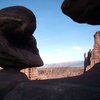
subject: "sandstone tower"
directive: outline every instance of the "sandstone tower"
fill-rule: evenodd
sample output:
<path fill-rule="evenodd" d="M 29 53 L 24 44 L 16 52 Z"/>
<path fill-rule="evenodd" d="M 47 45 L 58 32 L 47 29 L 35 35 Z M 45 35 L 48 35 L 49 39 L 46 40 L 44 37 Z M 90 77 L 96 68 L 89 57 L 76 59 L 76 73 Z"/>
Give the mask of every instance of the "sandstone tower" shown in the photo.
<path fill-rule="evenodd" d="M 100 62 L 100 31 L 97 31 L 94 36 L 94 46 L 91 52 L 90 50 L 88 53 L 90 55 L 87 55 L 87 61 L 86 59 L 87 65 L 87 70 L 94 66 L 96 63 Z M 90 60 L 90 64 L 89 62 Z"/>
<path fill-rule="evenodd" d="M 94 47 L 92 51 L 91 60 L 91 64 L 93 65 L 99 62 L 100 62 L 100 31 L 99 32 L 98 30 L 94 36 Z"/>

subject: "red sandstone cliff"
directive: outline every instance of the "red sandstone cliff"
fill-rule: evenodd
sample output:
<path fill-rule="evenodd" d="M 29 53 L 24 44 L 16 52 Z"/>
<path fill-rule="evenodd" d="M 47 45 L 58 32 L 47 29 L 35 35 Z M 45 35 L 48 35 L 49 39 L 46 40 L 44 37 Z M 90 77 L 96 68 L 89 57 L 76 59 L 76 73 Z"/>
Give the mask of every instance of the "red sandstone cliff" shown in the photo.
<path fill-rule="evenodd" d="M 89 55 L 87 56 L 87 65 L 88 63 L 87 70 L 88 70 L 97 63 L 100 62 L 100 31 L 97 31 L 94 36 L 94 45 L 93 50 L 88 52 Z M 89 53 L 90 53 L 91 54 L 89 54 Z"/>

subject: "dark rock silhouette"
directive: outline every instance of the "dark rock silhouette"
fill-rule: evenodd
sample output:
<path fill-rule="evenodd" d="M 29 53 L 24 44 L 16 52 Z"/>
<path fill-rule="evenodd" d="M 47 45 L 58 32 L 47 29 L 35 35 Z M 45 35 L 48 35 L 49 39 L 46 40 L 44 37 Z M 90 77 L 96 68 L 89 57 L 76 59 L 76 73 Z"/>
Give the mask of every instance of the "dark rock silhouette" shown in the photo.
<path fill-rule="evenodd" d="M 0 70 L 0 100 L 3 100 L 6 94 L 14 88 L 20 83 L 22 82 L 29 81 L 29 80 L 26 75 L 20 72 L 15 69 L 9 69 L 7 70 Z"/>
<path fill-rule="evenodd" d="M 39 52 L 36 46 L 36 41 L 33 35 L 32 35 L 36 28 L 36 19 L 34 14 L 28 9 L 24 7 L 18 6 L 13 6 L 15 7 L 11 7 L 5 8 L 0 10 L 0 66 L 7 69 L 8 68 L 16 68 L 16 67 L 20 69 L 31 67 L 38 67 L 43 65 L 43 63 L 39 55 Z"/>
<path fill-rule="evenodd" d="M 86 68 L 91 64 L 91 49 L 90 49 L 86 57 L 86 53 L 84 53 L 84 74 L 86 72 Z"/>
<path fill-rule="evenodd" d="M 66 79 L 70 82 L 72 82 L 76 84 L 81 84 L 90 86 L 94 86 L 95 88 L 95 86 L 100 87 L 100 79 L 99 81 L 100 78 L 98 77 L 100 74 L 100 62 L 96 64 L 89 70 L 84 74 L 82 74 L 82 75 L 69 78 Z"/>
<path fill-rule="evenodd" d="M 61 8 L 62 8 L 63 13 L 70 17 L 75 21 L 79 23 L 86 23 L 96 25 L 100 25 L 100 13 L 99 15 L 100 7 L 100 1 L 98 0 L 93 1 L 95 0 L 83 0 L 85 1 L 79 0 L 64 0 L 64 1 Z"/>
<path fill-rule="evenodd" d="M 84 74 L 86 72 L 87 62 L 87 57 L 85 52 L 84 54 Z"/>
<path fill-rule="evenodd" d="M 26 82 L 23 82 L 18 85 L 5 96 L 4 100 L 35 100 L 99 100 L 100 98 L 100 81 L 98 76 L 100 76 L 100 63 L 98 63 L 93 66 L 91 70 L 88 71 L 84 74 L 79 76 L 67 78 L 51 80 L 38 80 Z"/>

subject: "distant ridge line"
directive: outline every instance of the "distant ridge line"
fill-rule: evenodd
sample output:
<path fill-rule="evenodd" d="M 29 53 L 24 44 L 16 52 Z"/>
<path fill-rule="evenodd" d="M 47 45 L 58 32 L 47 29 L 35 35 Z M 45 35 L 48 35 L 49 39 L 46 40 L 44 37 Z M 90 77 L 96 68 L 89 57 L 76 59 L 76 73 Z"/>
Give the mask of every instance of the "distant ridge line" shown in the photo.
<path fill-rule="evenodd" d="M 47 64 L 43 64 L 45 65 L 41 67 L 83 67 L 84 63 L 84 61 L 69 61 L 67 62 L 55 63 Z"/>

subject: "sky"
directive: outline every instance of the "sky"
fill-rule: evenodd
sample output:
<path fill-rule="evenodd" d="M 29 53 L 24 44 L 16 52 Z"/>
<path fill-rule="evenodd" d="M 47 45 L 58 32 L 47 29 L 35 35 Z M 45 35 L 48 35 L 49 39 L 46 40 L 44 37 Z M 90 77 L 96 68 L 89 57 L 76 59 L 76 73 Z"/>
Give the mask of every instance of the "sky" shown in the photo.
<path fill-rule="evenodd" d="M 11 6 L 17 6 L 15 5 L 24 6 L 31 10 L 35 14 L 37 22 L 37 27 L 35 33 L 34 31 L 34 35 L 37 41 L 37 46 L 39 50 L 40 55 L 44 62 L 44 64 L 55 63 L 65 62 L 72 61 L 77 61 L 84 60 L 84 53 L 90 51 L 88 50 L 93 48 L 94 40 L 93 34 L 94 35 L 96 31 L 99 31 L 100 25 L 95 25 L 95 26 L 87 24 L 80 24 L 75 22 L 70 18 L 62 13 L 61 9 L 61 5 L 63 1 L 64 0 L 1 0 L 0 3 L 0 9 Z"/>

